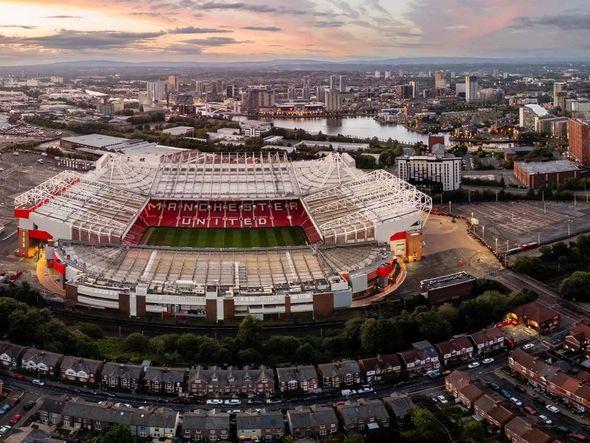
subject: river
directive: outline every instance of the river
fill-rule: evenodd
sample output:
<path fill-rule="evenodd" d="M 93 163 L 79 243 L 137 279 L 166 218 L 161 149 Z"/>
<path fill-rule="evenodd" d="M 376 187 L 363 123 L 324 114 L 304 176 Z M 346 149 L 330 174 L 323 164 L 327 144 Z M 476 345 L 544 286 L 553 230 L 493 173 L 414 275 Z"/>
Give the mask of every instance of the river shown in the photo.
<path fill-rule="evenodd" d="M 369 138 L 376 137 L 380 139 L 386 139 L 391 138 L 400 142 L 412 144 L 420 141 L 427 144 L 428 140 L 428 136 L 408 129 L 402 125 L 387 123 L 381 123 L 371 117 L 346 117 L 342 118 L 299 118 L 277 119 L 270 119 L 274 126 L 289 129 L 302 129 L 310 133 L 316 133 L 321 132 L 328 135 L 337 135 L 339 134 L 361 138 Z M 445 143 L 449 144 L 449 133 L 444 133 L 445 139 Z"/>

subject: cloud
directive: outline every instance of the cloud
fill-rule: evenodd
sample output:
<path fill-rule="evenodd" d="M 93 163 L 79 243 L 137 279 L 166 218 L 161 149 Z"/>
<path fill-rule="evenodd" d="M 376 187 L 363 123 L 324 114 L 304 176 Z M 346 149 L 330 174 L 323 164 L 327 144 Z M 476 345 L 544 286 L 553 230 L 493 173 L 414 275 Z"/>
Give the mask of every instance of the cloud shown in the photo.
<path fill-rule="evenodd" d="M 333 21 L 317 21 L 312 25 L 319 28 L 336 28 L 344 26 L 346 24 L 342 21 L 335 20 Z"/>
<path fill-rule="evenodd" d="M 279 11 L 274 7 L 266 5 L 256 5 L 250 4 L 243 2 L 229 2 L 209 1 L 211 2 L 206 2 L 200 5 L 200 9 L 211 10 L 241 10 L 253 12 L 270 13 Z"/>
<path fill-rule="evenodd" d="M 57 34 L 20 39 L 22 43 L 35 45 L 52 49 L 67 49 L 71 50 L 92 49 L 111 49 L 128 47 L 134 44 L 157 38 L 165 34 L 163 31 L 157 32 L 140 32 L 136 33 L 132 32 L 112 31 L 80 31 L 62 29 Z"/>
<path fill-rule="evenodd" d="M 52 16 L 47 16 L 43 18 L 52 19 L 77 19 L 82 18 L 81 16 L 73 15 L 50 15 Z"/>
<path fill-rule="evenodd" d="M 590 13 L 579 11 L 569 11 L 563 14 L 549 16 L 529 17 L 517 17 L 514 21 L 513 28 L 526 27 L 547 26 L 556 27 L 562 30 L 568 30 L 572 31 L 577 30 L 590 30 Z"/>
<path fill-rule="evenodd" d="M 168 34 L 196 34 L 219 33 L 229 33 L 234 32 L 227 29 L 215 28 L 199 28 L 191 26 L 187 27 L 178 27 L 168 30 Z"/>
<path fill-rule="evenodd" d="M 229 37 L 210 37 L 202 39 L 194 39 L 183 41 L 183 43 L 191 44 L 200 47 L 217 47 L 229 45 L 234 44 L 245 43 L 242 41 L 238 41 L 233 38 Z"/>
<path fill-rule="evenodd" d="M 241 29 L 246 30 L 258 31 L 269 32 L 277 32 L 281 31 L 281 28 L 274 26 L 243 26 L 245 27 L 241 27 Z"/>
<path fill-rule="evenodd" d="M 21 25 L 0 25 L 0 28 L 11 28 L 26 29 L 28 30 L 37 28 L 35 27 L 37 26 Z"/>

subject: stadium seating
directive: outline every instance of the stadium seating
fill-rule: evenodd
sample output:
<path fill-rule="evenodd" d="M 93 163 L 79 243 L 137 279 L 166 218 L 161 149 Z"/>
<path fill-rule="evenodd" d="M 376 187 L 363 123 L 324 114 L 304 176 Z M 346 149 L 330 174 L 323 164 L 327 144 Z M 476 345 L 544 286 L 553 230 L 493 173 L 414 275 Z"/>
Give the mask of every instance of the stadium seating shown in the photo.
<path fill-rule="evenodd" d="M 225 228 L 251 228 L 299 226 L 303 228 L 311 244 L 321 241 L 321 237 L 317 231 L 304 206 L 300 200 L 246 201 L 198 201 L 192 202 L 184 201 L 152 200 L 144 208 L 137 220 L 124 238 L 124 243 L 132 245 L 138 244 L 148 227 Z"/>

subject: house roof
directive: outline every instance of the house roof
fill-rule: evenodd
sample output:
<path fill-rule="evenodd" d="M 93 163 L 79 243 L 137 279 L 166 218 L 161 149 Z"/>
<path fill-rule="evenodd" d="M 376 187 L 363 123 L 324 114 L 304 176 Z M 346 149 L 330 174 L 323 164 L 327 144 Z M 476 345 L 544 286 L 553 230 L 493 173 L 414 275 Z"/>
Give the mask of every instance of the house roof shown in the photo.
<path fill-rule="evenodd" d="M 42 363 L 48 366 L 55 367 L 60 360 L 64 357 L 62 354 L 58 354 L 46 351 L 33 348 L 27 348 L 24 353 L 22 357 L 22 362 L 28 361 L 32 361 L 36 364 Z"/>
<path fill-rule="evenodd" d="M 87 359 L 82 358 L 73 356 L 65 356 L 61 364 L 61 369 L 64 370 L 71 369 L 77 372 L 83 371 L 89 374 L 95 373 L 102 367 L 103 363 L 102 361 Z"/>
<path fill-rule="evenodd" d="M 112 377 L 132 379 L 139 379 L 143 370 L 142 366 L 131 365 L 121 364 L 112 362 L 108 362 L 103 366 L 102 373 L 103 376 Z"/>
<path fill-rule="evenodd" d="M 351 402 L 338 406 L 338 410 L 344 424 L 348 425 L 357 423 L 360 418 L 366 421 L 373 417 L 377 420 L 385 420 L 389 418 L 389 416 L 382 401 L 377 399 L 373 400 L 364 400 L 362 399 L 352 403 Z"/>
<path fill-rule="evenodd" d="M 460 390 L 469 385 L 472 381 L 471 375 L 464 371 L 456 370 L 445 377 L 445 382 L 451 385 L 455 390 Z"/>
<path fill-rule="evenodd" d="M 554 318 L 560 316 L 558 312 L 536 301 L 518 306 L 513 309 L 512 313 L 520 317 L 524 316 L 529 319 L 535 321 L 539 323 L 543 323 L 547 321 L 553 320 Z"/>
<path fill-rule="evenodd" d="M 532 429 L 534 425 L 526 418 L 521 416 L 517 416 L 508 422 L 505 427 L 505 433 L 512 433 L 518 436 L 521 436 Z"/>
<path fill-rule="evenodd" d="M 189 383 L 200 381 L 209 384 L 231 384 L 240 385 L 245 383 L 266 381 L 270 381 L 274 382 L 274 373 L 263 365 L 257 368 L 250 368 L 246 366 L 242 369 L 237 369 L 230 366 L 226 369 L 215 366 L 208 368 L 198 366 L 194 369 L 189 371 L 188 379 Z"/>
<path fill-rule="evenodd" d="M 590 341 L 590 324 L 583 322 L 579 322 L 575 326 L 571 328 L 569 335 L 574 337 L 580 342 L 586 341 Z"/>
<path fill-rule="evenodd" d="M 401 366 L 401 361 L 397 354 L 389 354 L 387 355 L 379 355 L 375 357 L 359 360 L 359 364 L 361 368 L 363 368 L 365 372 L 374 371 L 378 369 L 384 370 L 384 369 L 397 367 Z"/>
<path fill-rule="evenodd" d="M 398 418 L 402 418 L 406 417 L 411 410 L 415 409 L 415 405 L 412 400 L 409 396 L 394 392 L 391 396 L 383 398 L 383 400 L 390 409 L 394 416 Z"/>
<path fill-rule="evenodd" d="M 295 380 L 299 382 L 318 378 L 317 372 L 314 366 L 309 365 L 307 366 L 299 366 L 279 368 L 276 369 L 277 375 L 279 382 L 287 382 L 291 380 Z"/>
<path fill-rule="evenodd" d="M 510 354 L 510 358 L 530 371 L 538 375 L 543 378 L 548 379 L 554 375 L 559 369 L 556 367 L 547 364 L 538 357 L 531 354 L 521 349 L 518 349 Z"/>
<path fill-rule="evenodd" d="M 0 355 L 5 354 L 14 359 L 18 358 L 18 357 L 25 349 L 25 347 L 19 345 L 4 341 L 0 341 Z"/>
<path fill-rule="evenodd" d="M 183 430 L 191 429 L 212 430 L 229 430 L 230 426 L 230 418 L 229 413 L 225 413 L 212 411 L 207 412 L 207 411 L 200 410 L 193 413 L 187 413 L 183 415 L 183 420 L 182 424 Z"/>
<path fill-rule="evenodd" d="M 321 364 L 318 365 L 318 370 L 322 375 L 322 377 L 329 377 L 344 376 L 350 374 L 358 373 L 360 369 L 357 362 L 352 360 L 341 360 L 343 361 Z"/>
<path fill-rule="evenodd" d="M 482 388 L 482 387 L 475 383 L 472 383 L 459 390 L 460 394 L 466 398 L 471 402 L 473 402 L 479 398 L 486 393 L 486 390 Z"/>
<path fill-rule="evenodd" d="M 150 367 L 146 369 L 144 379 L 152 382 L 171 383 L 182 383 L 184 380 L 186 369 L 182 368 L 168 368 L 154 367 Z"/>
<path fill-rule="evenodd" d="M 494 327 L 489 328 L 481 330 L 470 335 L 470 336 L 476 344 L 484 344 L 488 342 L 497 340 L 497 339 L 505 337 L 504 333 L 501 329 Z"/>
<path fill-rule="evenodd" d="M 435 347 L 437 348 L 441 355 L 449 354 L 453 352 L 453 351 L 457 352 L 461 351 L 465 349 L 473 348 L 473 345 L 469 339 L 465 336 L 461 336 L 459 337 L 455 337 L 443 342 L 436 344 Z"/>
<path fill-rule="evenodd" d="M 335 412 L 332 408 L 324 407 L 316 409 L 296 409 L 287 411 L 287 415 L 291 429 L 300 428 L 307 429 L 324 425 L 338 424 L 338 421 Z"/>
<path fill-rule="evenodd" d="M 62 398 L 48 397 L 43 399 L 38 411 L 44 411 L 50 413 L 61 414 L 66 401 Z"/>
<path fill-rule="evenodd" d="M 268 411 L 270 412 L 254 413 L 246 412 L 237 414 L 236 419 L 236 425 L 239 433 L 241 429 L 261 429 L 265 430 L 274 429 L 280 429 L 284 430 L 284 420 L 281 412 L 277 411 Z"/>

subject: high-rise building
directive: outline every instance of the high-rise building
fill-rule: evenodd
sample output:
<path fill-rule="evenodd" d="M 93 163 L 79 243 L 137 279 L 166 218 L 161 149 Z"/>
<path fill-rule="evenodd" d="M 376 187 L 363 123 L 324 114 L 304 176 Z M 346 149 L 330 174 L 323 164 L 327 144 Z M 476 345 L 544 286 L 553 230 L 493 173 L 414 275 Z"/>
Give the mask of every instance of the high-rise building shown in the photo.
<path fill-rule="evenodd" d="M 385 71 L 384 76 L 385 79 L 391 79 L 392 77 L 392 72 L 390 71 Z"/>
<path fill-rule="evenodd" d="M 465 77 L 465 99 L 467 103 L 476 102 L 480 99 L 478 95 L 479 91 L 478 77 L 473 75 L 467 74 Z"/>
<path fill-rule="evenodd" d="M 303 79 L 303 91 L 302 95 L 304 100 L 309 100 L 311 97 L 311 80 L 309 76 L 305 76 Z"/>
<path fill-rule="evenodd" d="M 412 98 L 413 88 L 411 85 L 396 85 L 395 88 L 395 93 L 397 98 L 400 99 L 408 99 Z"/>
<path fill-rule="evenodd" d="M 154 81 L 148 81 L 146 85 L 146 90 L 148 97 L 152 102 L 156 102 L 165 100 L 167 96 L 167 82 L 163 80 L 156 80 Z"/>
<path fill-rule="evenodd" d="M 214 83 L 210 81 L 204 80 L 200 80 L 196 81 L 196 87 L 195 89 L 198 94 L 203 95 L 214 92 Z"/>
<path fill-rule="evenodd" d="M 225 89 L 225 94 L 227 98 L 231 98 L 236 96 L 237 89 L 235 85 L 227 85 Z"/>
<path fill-rule="evenodd" d="M 274 108 L 275 104 L 275 94 L 268 86 L 251 86 L 244 92 L 242 100 L 242 111 L 249 113 L 257 113 Z"/>
<path fill-rule="evenodd" d="M 440 155 L 414 156 L 405 155 L 397 158 L 398 172 L 398 176 L 402 179 L 414 185 L 419 189 L 426 192 L 433 193 L 444 191 L 450 191 L 459 189 L 461 184 L 461 158 L 450 154 L 442 154 Z"/>
<path fill-rule="evenodd" d="M 341 94 L 338 90 L 334 89 L 329 89 L 325 91 L 325 98 L 324 102 L 325 106 L 325 110 L 328 112 L 339 112 L 342 107 L 342 99 Z"/>
<path fill-rule="evenodd" d="M 565 85 L 565 83 L 563 82 L 554 82 L 553 85 L 553 106 L 555 107 L 559 106 L 559 96 L 558 94 L 562 92 Z"/>
<path fill-rule="evenodd" d="M 435 79 L 435 88 L 438 89 L 445 89 L 446 87 L 446 83 L 445 74 L 443 71 L 437 70 L 434 75 Z"/>
<path fill-rule="evenodd" d="M 569 119 L 568 124 L 568 137 L 569 141 L 568 150 L 569 154 L 584 166 L 590 165 L 590 127 L 588 123 L 578 119 Z"/>
<path fill-rule="evenodd" d="M 377 70 L 377 71 L 374 72 L 374 76 L 377 80 L 378 79 L 381 77 L 381 72 Z"/>
<path fill-rule="evenodd" d="M 336 89 L 337 85 L 336 84 L 337 80 L 337 76 L 335 74 L 331 74 L 329 78 L 329 89 Z"/>
<path fill-rule="evenodd" d="M 340 75 L 339 78 L 339 83 L 338 88 L 339 92 L 344 93 L 346 92 L 345 79 L 346 79 L 344 75 Z"/>
<path fill-rule="evenodd" d="M 419 94 L 419 83 L 416 81 L 411 81 L 409 82 L 411 89 L 411 98 L 416 98 Z"/>
<path fill-rule="evenodd" d="M 171 74 L 168 78 L 167 82 L 168 92 L 177 92 L 178 90 L 178 80 L 176 76 L 172 75 Z"/>
<path fill-rule="evenodd" d="M 289 86 L 287 92 L 287 97 L 289 101 L 293 101 L 296 100 L 297 96 L 296 91 L 296 87 L 294 86 Z"/>

